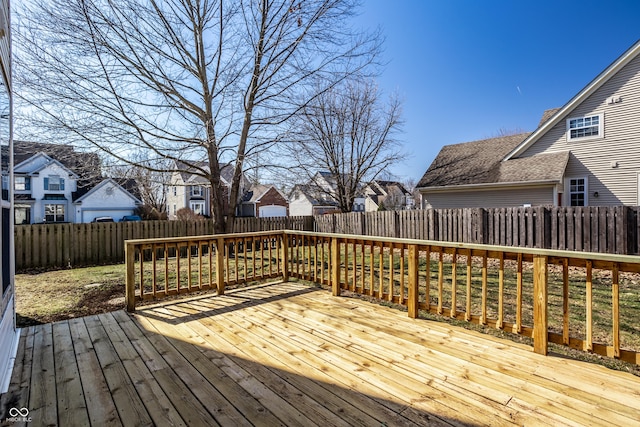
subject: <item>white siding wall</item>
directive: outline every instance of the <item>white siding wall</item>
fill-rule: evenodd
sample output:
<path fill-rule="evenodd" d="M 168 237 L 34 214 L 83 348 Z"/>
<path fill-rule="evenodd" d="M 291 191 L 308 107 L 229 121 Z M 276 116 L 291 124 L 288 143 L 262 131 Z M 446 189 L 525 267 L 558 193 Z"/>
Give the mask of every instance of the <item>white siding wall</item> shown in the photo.
<path fill-rule="evenodd" d="M 86 223 L 91 222 L 94 218 L 102 216 L 111 216 L 115 221 L 119 221 L 124 215 L 132 215 L 137 205 L 134 200 L 119 187 L 110 183 L 106 183 L 98 188 L 93 192 L 83 199 L 81 205 L 76 205 L 75 220 L 76 223 Z M 112 192 L 107 190 L 112 187 Z"/>
<path fill-rule="evenodd" d="M 295 197 L 290 200 L 289 205 L 289 212 L 290 216 L 308 216 L 313 214 L 313 207 L 310 201 L 304 196 L 300 195 L 299 197 Z"/>
<path fill-rule="evenodd" d="M 424 208 L 468 208 L 481 207 L 485 208 L 498 207 L 516 207 L 528 204 L 533 206 L 542 205 L 553 205 L 553 187 L 547 187 L 545 188 L 528 188 L 497 190 L 496 189 L 488 190 L 459 191 L 444 193 L 431 193 L 423 194 Z"/>
<path fill-rule="evenodd" d="M 567 141 L 565 119 L 559 123 L 526 151 L 521 157 L 531 156 L 538 154 L 570 150 L 572 154 L 566 173 L 566 177 L 577 177 L 588 176 L 588 205 L 636 205 L 638 201 L 638 187 L 637 178 L 640 171 L 640 128 L 639 124 L 640 110 L 640 57 L 636 57 L 619 72 L 573 111 L 569 113 L 568 118 L 600 112 L 604 114 L 604 138 Z M 607 99 L 621 97 L 621 102 L 609 104 Z M 612 167 L 612 162 L 617 162 L 617 167 Z M 597 190 L 599 197 L 593 197 Z"/>
<path fill-rule="evenodd" d="M 174 210 L 174 204 L 176 207 L 176 211 L 182 208 L 186 207 L 187 198 L 185 193 L 188 191 L 188 187 L 184 185 L 184 183 L 179 173 L 175 171 L 172 175 L 170 182 L 171 187 L 168 189 L 167 202 L 167 210 L 169 219 L 175 219 Z M 174 189 L 174 185 L 176 188 L 176 194 L 174 197 Z"/>

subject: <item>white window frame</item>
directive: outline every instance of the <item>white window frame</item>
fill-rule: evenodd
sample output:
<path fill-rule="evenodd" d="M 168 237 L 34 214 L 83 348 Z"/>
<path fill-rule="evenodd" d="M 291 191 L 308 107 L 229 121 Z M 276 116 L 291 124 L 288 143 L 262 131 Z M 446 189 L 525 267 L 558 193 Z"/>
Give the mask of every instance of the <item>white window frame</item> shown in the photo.
<path fill-rule="evenodd" d="M 45 222 L 64 222 L 66 213 L 66 208 L 65 204 L 57 204 L 51 203 L 53 204 L 45 204 L 45 208 L 44 215 Z M 47 219 L 47 215 L 53 215 L 53 221 L 48 221 Z M 46 211 L 52 207 L 54 212 L 52 214 L 48 214 Z M 61 215 L 62 218 L 60 219 L 57 218 Z M 59 212 L 60 208 L 61 208 L 62 213 Z"/>
<path fill-rule="evenodd" d="M 64 179 L 59 175 L 50 175 L 46 178 L 48 178 L 47 187 L 46 185 L 45 191 L 64 191 L 62 190 Z"/>
<path fill-rule="evenodd" d="M 203 190 L 201 186 L 191 186 L 191 196 L 194 197 L 202 197 L 203 195 Z"/>
<path fill-rule="evenodd" d="M 597 113 L 592 113 L 581 116 L 569 117 L 566 122 L 567 141 L 571 141 L 595 139 L 604 138 L 604 113 L 599 112 Z M 578 136 L 572 136 L 572 130 L 577 131 L 584 129 L 590 129 L 595 127 L 597 130 L 597 134 Z M 596 126 L 591 123 L 595 117 L 598 122 Z M 585 125 L 583 121 L 588 121 L 590 124 Z M 582 121 L 582 124 L 577 122 Z"/>
<path fill-rule="evenodd" d="M 204 215 L 205 215 L 205 205 L 204 201 L 190 201 L 190 208 L 195 214 Z M 197 209 L 196 211 L 196 206 L 200 206 L 199 211 Z"/>
<path fill-rule="evenodd" d="M 565 186 L 565 192 L 567 195 L 567 206 L 572 207 L 579 206 L 581 205 L 572 205 L 572 194 L 578 194 L 583 193 L 584 197 L 584 204 L 581 206 L 587 206 L 589 205 L 588 181 L 588 177 L 584 176 L 577 176 L 575 177 L 568 177 Z M 584 180 L 584 187 L 583 191 L 572 191 L 572 187 L 571 182 L 573 180 Z"/>

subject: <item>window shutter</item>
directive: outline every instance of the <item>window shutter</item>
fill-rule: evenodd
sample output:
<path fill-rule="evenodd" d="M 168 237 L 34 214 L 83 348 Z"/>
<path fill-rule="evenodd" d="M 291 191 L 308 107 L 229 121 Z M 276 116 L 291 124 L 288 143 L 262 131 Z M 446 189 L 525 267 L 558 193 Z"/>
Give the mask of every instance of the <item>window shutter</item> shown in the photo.
<path fill-rule="evenodd" d="M 44 189 L 47 190 L 49 189 L 49 179 L 50 178 L 46 177 L 44 179 Z"/>
<path fill-rule="evenodd" d="M 31 190 L 30 185 L 31 180 L 30 177 L 26 177 L 25 180 L 25 190 Z"/>
<path fill-rule="evenodd" d="M 60 190 L 64 190 L 64 179 L 62 178 L 60 178 Z"/>

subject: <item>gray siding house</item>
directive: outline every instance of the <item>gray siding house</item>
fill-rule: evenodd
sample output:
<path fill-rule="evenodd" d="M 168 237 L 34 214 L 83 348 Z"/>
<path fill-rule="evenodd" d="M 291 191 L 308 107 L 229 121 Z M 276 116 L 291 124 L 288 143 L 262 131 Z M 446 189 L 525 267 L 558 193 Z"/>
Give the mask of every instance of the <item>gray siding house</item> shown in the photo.
<path fill-rule="evenodd" d="M 637 42 L 561 108 L 546 111 L 538 127 L 534 132 L 488 139 L 443 147 L 418 184 L 425 208 L 484 207 L 499 207 L 548 205 L 559 206 L 607 206 L 640 204 L 640 47 Z"/>

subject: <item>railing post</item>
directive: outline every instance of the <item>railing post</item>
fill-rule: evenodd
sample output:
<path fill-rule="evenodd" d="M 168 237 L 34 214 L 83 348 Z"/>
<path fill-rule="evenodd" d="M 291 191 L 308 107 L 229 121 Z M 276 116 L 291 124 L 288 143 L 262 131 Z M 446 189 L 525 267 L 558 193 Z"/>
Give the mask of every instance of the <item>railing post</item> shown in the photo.
<path fill-rule="evenodd" d="M 289 282 L 289 249 L 288 240 L 289 236 L 286 231 L 282 231 L 282 247 L 283 255 L 282 253 L 283 273 L 282 271 L 283 277 L 283 282 Z"/>
<path fill-rule="evenodd" d="M 341 291 L 340 286 L 340 255 L 339 251 L 340 247 L 338 238 L 332 236 L 331 241 L 331 274 L 332 296 L 340 296 Z"/>
<path fill-rule="evenodd" d="M 418 285 L 418 264 L 419 252 L 416 244 L 409 245 L 408 260 L 408 296 L 407 305 L 409 317 L 414 319 L 418 317 L 419 292 Z"/>
<path fill-rule="evenodd" d="M 216 277 L 217 291 L 218 295 L 223 295 L 225 291 L 224 268 L 225 245 L 223 237 L 218 237 L 216 243 Z"/>
<path fill-rule="evenodd" d="M 126 273 L 125 284 L 126 308 L 128 312 L 135 312 L 135 247 L 133 243 L 125 242 L 125 249 Z"/>
<path fill-rule="evenodd" d="M 547 256 L 539 255 L 534 255 L 533 260 L 533 294 L 534 300 L 533 309 L 534 321 L 533 330 L 534 352 L 539 354 L 546 355 L 548 350 L 548 312 L 547 308 L 548 298 L 548 269 Z"/>

